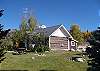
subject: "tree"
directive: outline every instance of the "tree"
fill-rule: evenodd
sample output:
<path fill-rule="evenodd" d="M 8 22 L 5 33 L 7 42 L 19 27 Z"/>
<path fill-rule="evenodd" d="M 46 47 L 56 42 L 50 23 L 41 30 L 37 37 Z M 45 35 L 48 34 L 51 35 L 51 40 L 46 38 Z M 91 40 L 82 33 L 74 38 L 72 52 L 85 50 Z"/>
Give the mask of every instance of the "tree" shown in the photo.
<path fill-rule="evenodd" d="M 5 39 L 5 38 L 7 34 L 10 30 L 11 29 L 5 30 L 4 31 L 2 27 L 3 27 L 0 23 L 0 64 L 1 62 L 2 61 L 6 58 L 4 57 L 5 51 L 4 53 L 5 48 L 3 44 L 2 46 L 2 40 Z M 0 18 L 2 15 L 4 14 L 2 14 L 4 10 L 0 10 Z"/>
<path fill-rule="evenodd" d="M 26 18 L 23 18 L 21 25 L 20 29 L 21 27 L 20 31 L 22 38 L 23 41 L 20 41 L 26 45 L 22 47 L 28 47 L 28 33 L 26 32 L 30 32 L 28 30 L 28 24 L 26 23 L 28 23 Z M 20 45 L 21 45 L 21 44 L 20 43 Z"/>
<path fill-rule="evenodd" d="M 77 25 L 72 25 L 71 28 L 70 32 L 74 39 L 78 41 L 78 45 L 83 43 L 84 39 L 83 38 L 83 34 L 82 34 L 79 26 Z"/>
<path fill-rule="evenodd" d="M 32 33 L 35 28 L 36 24 L 36 21 L 34 17 L 30 16 L 29 19 L 27 17 L 23 17 L 20 27 L 20 30 L 16 30 L 13 34 L 12 37 L 13 42 L 15 46 L 13 47 L 20 47 L 22 42 L 23 43 L 26 45 L 22 47 L 28 47 L 29 45 L 29 37 L 28 33 Z"/>
<path fill-rule="evenodd" d="M 100 27 L 98 27 L 98 29 L 92 32 L 92 35 L 90 39 L 88 40 L 90 44 L 92 47 L 91 48 L 87 48 L 86 51 L 89 57 L 89 59 L 90 59 L 92 60 L 88 63 L 91 67 L 91 70 L 94 71 L 99 71 L 100 69 Z"/>
<path fill-rule="evenodd" d="M 12 34 L 12 36 L 10 38 L 12 39 L 14 48 L 17 48 L 15 47 L 19 48 L 19 44 L 21 40 L 22 42 L 22 37 L 23 39 L 21 32 L 19 30 L 15 30 Z"/>
<path fill-rule="evenodd" d="M 35 28 L 37 23 L 35 18 L 31 16 L 30 17 L 28 21 L 29 31 L 32 32 L 33 32 Z"/>
<path fill-rule="evenodd" d="M 25 18 L 23 18 L 20 28 L 20 30 L 23 36 L 27 35 L 26 34 L 27 28 L 27 22 Z"/>
<path fill-rule="evenodd" d="M 48 42 L 49 38 L 40 33 L 41 34 L 37 34 L 32 37 L 34 41 L 33 42 L 35 45 L 36 46 L 32 49 L 35 51 L 40 52 L 44 52 L 49 50 L 48 44 L 49 46 Z"/>
<path fill-rule="evenodd" d="M 88 32 L 88 29 L 86 32 L 82 32 L 84 40 L 85 41 L 87 41 L 91 36 L 91 32 Z"/>
<path fill-rule="evenodd" d="M 5 10 L 0 10 L 0 18 L 3 14 L 3 11 Z"/>

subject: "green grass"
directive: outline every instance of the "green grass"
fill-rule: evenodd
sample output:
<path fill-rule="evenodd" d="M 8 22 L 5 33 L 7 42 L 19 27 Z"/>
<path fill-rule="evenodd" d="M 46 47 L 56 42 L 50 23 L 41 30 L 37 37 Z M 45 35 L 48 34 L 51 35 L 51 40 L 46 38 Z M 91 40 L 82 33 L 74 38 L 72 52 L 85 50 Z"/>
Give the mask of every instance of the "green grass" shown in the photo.
<path fill-rule="evenodd" d="M 78 52 L 47 52 L 49 53 L 44 53 L 47 55 L 43 57 L 43 56 L 40 57 L 35 55 L 33 54 L 35 53 L 30 53 L 19 55 L 12 55 L 11 53 L 7 53 L 6 56 L 7 58 L 0 64 L 1 66 L 0 65 L 0 70 L 24 70 L 33 71 L 48 70 L 64 71 L 86 71 L 87 67 L 87 63 L 85 61 L 84 63 L 78 62 L 68 61 L 66 58 L 66 57 L 71 56 L 77 53 Z M 32 57 L 34 56 L 35 58 L 33 61 Z"/>

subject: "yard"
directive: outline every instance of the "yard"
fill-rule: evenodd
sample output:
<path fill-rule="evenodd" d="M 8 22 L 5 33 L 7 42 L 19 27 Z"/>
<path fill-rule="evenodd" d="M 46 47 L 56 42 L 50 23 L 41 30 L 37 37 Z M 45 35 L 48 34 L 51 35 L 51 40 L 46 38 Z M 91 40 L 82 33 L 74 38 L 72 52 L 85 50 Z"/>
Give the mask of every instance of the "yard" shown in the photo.
<path fill-rule="evenodd" d="M 20 55 L 12 55 L 12 53 L 7 53 L 6 56 L 7 58 L 2 62 L 0 66 L 0 70 L 10 70 L 8 71 L 13 70 L 20 70 L 24 71 L 22 70 L 29 71 L 86 71 L 87 67 L 87 63 L 85 62 L 81 63 L 83 62 L 78 62 L 68 61 L 67 58 L 68 57 L 78 53 L 79 52 L 46 52 L 46 54 L 45 52 L 46 56 L 38 56 L 33 53 L 29 53 Z M 31 58 L 34 57 L 33 59 Z"/>

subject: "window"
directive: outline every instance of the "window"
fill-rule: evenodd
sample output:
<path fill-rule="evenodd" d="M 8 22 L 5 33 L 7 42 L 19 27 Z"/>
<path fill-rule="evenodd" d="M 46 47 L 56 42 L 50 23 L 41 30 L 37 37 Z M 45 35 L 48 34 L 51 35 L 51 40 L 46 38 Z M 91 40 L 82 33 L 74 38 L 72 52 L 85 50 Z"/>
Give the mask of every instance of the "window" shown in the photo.
<path fill-rule="evenodd" d="M 75 42 L 73 41 L 71 41 L 71 46 L 75 46 Z"/>

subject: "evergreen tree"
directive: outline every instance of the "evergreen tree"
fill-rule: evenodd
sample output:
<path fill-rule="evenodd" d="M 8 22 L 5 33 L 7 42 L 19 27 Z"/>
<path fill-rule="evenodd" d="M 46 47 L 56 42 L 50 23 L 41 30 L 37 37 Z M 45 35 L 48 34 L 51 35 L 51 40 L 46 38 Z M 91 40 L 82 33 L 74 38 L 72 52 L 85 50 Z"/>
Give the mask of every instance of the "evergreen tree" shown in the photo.
<path fill-rule="evenodd" d="M 0 64 L 2 60 L 3 61 L 5 59 L 4 54 L 5 54 L 4 49 L 5 51 L 4 45 L 2 45 L 2 41 L 1 41 L 3 38 L 4 40 L 7 34 L 10 30 L 11 29 L 5 30 L 4 31 L 2 27 L 3 27 L 0 23 Z M 2 14 L 4 10 L 0 10 L 0 18 L 2 15 L 4 14 Z"/>
<path fill-rule="evenodd" d="M 91 64 L 92 71 L 100 71 L 100 27 L 98 27 L 98 29 L 92 33 L 92 37 L 87 41 L 89 41 L 91 46 L 93 47 L 91 48 L 87 48 L 86 51 L 87 52 L 89 57 L 91 60 L 89 63 L 90 66 Z"/>

